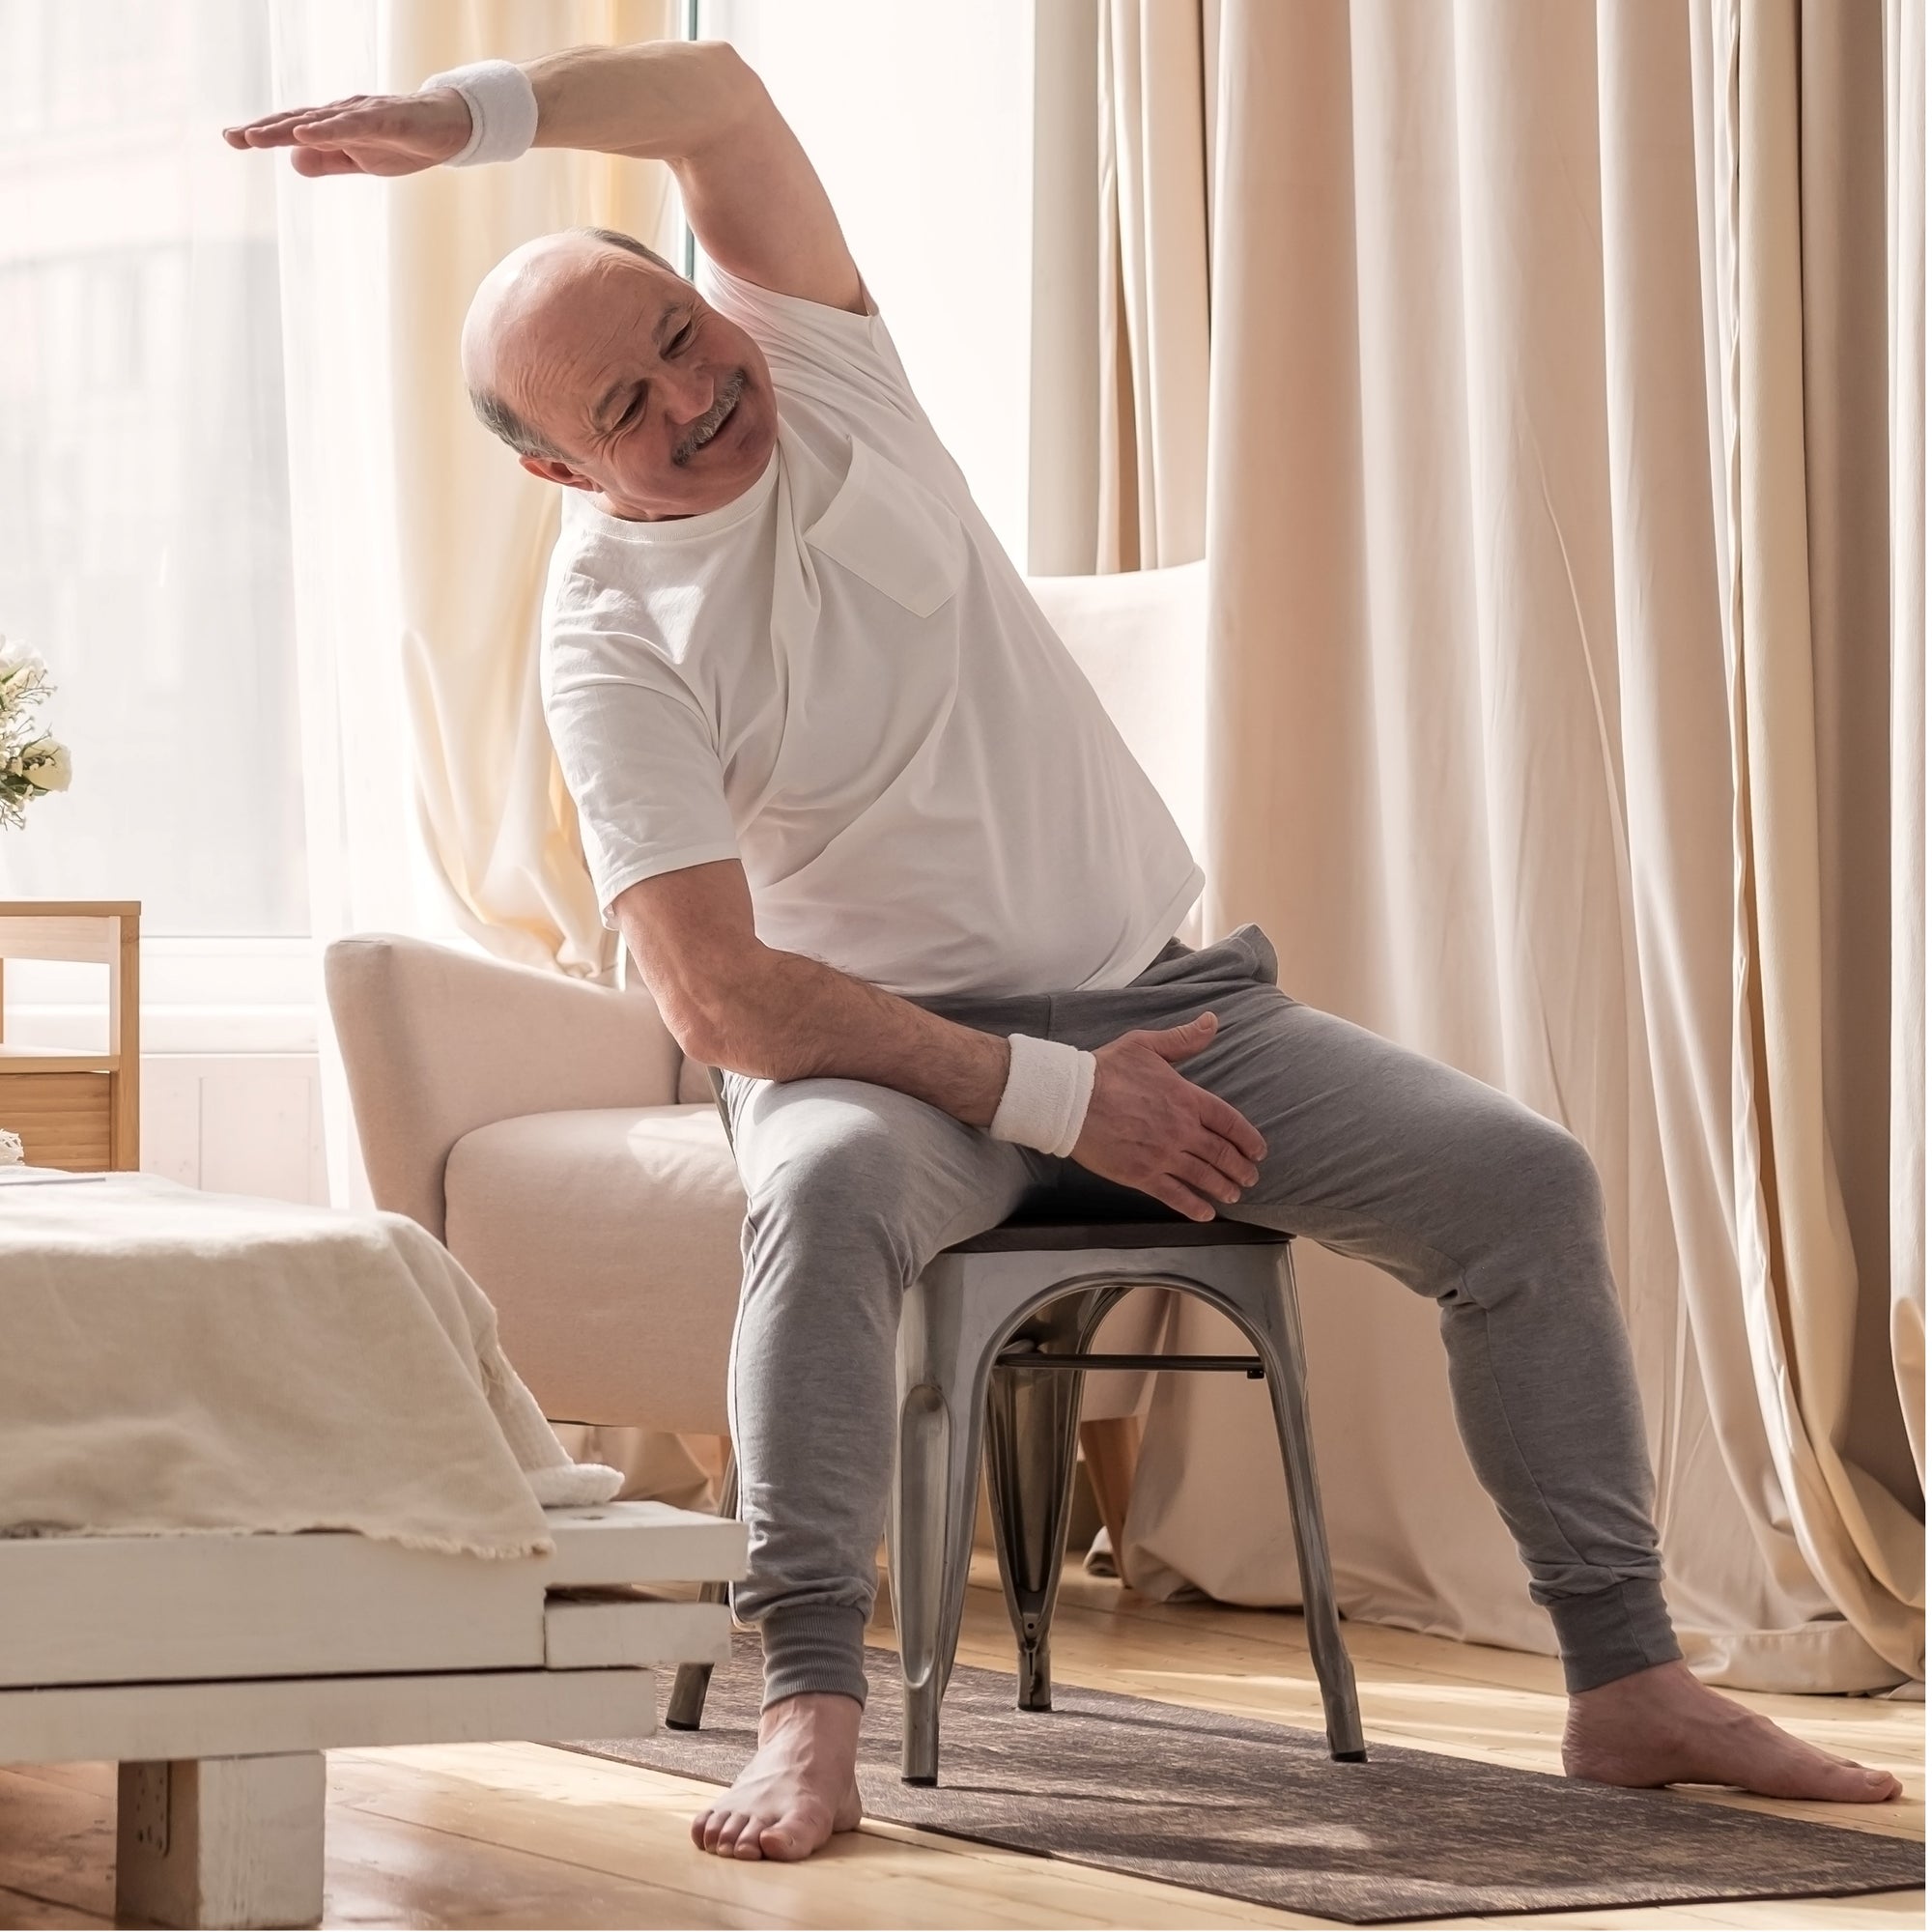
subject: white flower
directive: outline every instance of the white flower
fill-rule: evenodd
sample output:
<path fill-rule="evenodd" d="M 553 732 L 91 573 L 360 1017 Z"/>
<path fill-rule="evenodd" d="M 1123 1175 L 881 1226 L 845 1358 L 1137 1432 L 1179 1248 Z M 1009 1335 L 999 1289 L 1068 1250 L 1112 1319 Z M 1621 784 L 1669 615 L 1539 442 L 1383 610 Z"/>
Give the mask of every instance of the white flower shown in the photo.
<path fill-rule="evenodd" d="M 67 747 L 50 737 L 43 737 L 25 747 L 18 756 L 20 773 L 39 792 L 65 791 L 71 784 L 72 773 L 71 753 Z"/>
<path fill-rule="evenodd" d="M 36 651 L 20 643 L 10 643 L 0 636 L 0 707 L 43 687 L 47 682 L 47 669 L 44 659 Z"/>

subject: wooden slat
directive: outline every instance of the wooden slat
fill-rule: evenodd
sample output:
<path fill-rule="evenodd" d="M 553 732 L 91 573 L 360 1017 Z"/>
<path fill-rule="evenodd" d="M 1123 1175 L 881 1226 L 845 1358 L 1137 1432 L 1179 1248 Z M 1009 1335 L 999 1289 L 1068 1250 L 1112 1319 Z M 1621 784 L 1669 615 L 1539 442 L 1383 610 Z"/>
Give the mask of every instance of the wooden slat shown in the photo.
<path fill-rule="evenodd" d="M 549 1598 L 544 1618 L 546 1665 L 556 1670 L 673 1665 L 684 1662 L 725 1663 L 730 1656 L 731 1617 L 724 1605 L 661 1601 L 614 1591 Z"/>
<path fill-rule="evenodd" d="M 23 914 L 0 913 L 0 957 L 108 964 L 114 961 L 118 936 L 114 925 L 119 914 L 92 913 L 66 915 L 55 912 L 29 911 Z"/>
<path fill-rule="evenodd" d="M 654 1502 L 628 1501 L 573 1509 L 556 1509 L 545 1512 L 557 1548 L 547 1564 L 545 1581 L 553 1588 L 631 1583 L 735 1581 L 746 1574 L 748 1532 L 744 1524 Z"/>
<path fill-rule="evenodd" d="M 22 1136 L 27 1163 L 79 1172 L 107 1168 L 110 1157 L 108 1074 L 101 1072 L 23 1072 L 0 1064 L 0 1123 Z"/>
<path fill-rule="evenodd" d="M 72 900 L 40 899 L 14 900 L 0 899 L 0 919 L 44 917 L 100 919 L 123 917 L 139 917 L 142 903 L 138 900 Z"/>
<path fill-rule="evenodd" d="M 127 1761 L 324 1750 L 355 1746 L 650 1735 L 656 1728 L 655 1675 L 647 1670 L 536 1670 L 57 1688 L 0 1691 L 0 1762 Z"/>
<path fill-rule="evenodd" d="M 109 1041 L 117 1059 L 109 1095 L 110 1147 L 109 1163 L 116 1170 L 134 1171 L 139 1167 L 140 1048 L 139 1043 L 140 987 L 139 916 L 137 911 L 120 915 L 111 923 L 115 948 L 109 966 Z"/>
<path fill-rule="evenodd" d="M 400 1671 L 537 1667 L 545 1662 L 544 1596 L 554 1587 L 734 1579 L 745 1572 L 745 1526 L 650 1502 L 547 1512 L 556 1554 L 506 1561 L 440 1554 L 346 1532 L 244 1536 L 55 1536 L 0 1540 L 0 1687 Z"/>
<path fill-rule="evenodd" d="M 543 1663 L 543 1583 L 538 1560 L 496 1561 L 415 1550 L 352 1533 L 283 1536 L 49 1537 L 0 1541 L 0 1687 L 539 1666 Z"/>

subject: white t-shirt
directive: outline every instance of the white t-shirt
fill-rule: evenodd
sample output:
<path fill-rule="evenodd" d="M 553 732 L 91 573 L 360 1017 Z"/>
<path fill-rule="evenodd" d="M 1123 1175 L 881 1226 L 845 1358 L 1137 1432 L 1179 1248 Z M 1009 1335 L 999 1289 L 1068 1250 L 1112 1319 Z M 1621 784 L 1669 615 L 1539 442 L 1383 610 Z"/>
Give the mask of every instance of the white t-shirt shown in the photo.
<path fill-rule="evenodd" d="M 1125 985 L 1169 941 L 1204 883 L 1179 831 L 998 543 L 912 393 L 883 321 L 756 289 L 710 268 L 703 292 L 761 345 L 777 390 L 780 425 L 773 459 L 757 484 L 722 509 L 682 520 L 624 522 L 568 491 L 546 598 L 542 680 L 545 708 L 604 913 L 637 880 L 710 861 L 742 860 L 761 939 L 901 995 L 1030 992 Z"/>

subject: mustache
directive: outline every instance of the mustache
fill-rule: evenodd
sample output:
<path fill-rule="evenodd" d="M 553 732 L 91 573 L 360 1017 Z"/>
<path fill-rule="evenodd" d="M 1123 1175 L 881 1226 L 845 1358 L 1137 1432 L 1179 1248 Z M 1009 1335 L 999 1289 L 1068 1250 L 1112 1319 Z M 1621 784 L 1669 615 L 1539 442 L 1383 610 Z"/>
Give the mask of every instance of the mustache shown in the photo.
<path fill-rule="evenodd" d="M 687 463 L 728 417 L 741 398 L 748 381 L 746 370 L 738 369 L 726 377 L 710 410 L 695 424 L 680 442 L 673 455 L 673 462 L 681 466 Z"/>

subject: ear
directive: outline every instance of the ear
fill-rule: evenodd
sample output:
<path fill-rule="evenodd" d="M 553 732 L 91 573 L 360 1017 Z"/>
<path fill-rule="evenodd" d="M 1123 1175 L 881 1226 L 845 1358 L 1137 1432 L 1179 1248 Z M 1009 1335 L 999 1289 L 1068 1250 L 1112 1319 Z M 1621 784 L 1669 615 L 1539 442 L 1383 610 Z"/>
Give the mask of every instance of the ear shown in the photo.
<path fill-rule="evenodd" d="M 600 486 L 563 460 L 524 455 L 519 458 L 520 465 L 529 473 L 543 480 L 567 487 L 595 492 Z"/>

